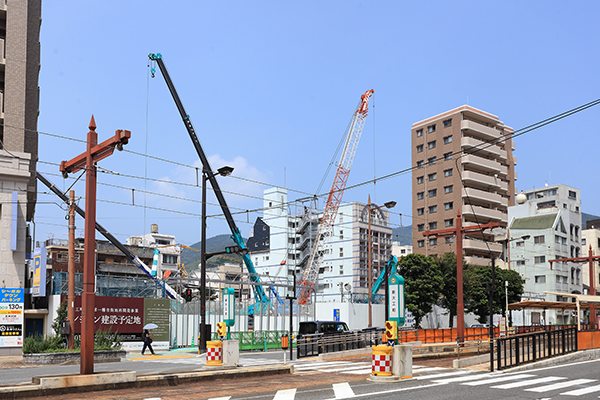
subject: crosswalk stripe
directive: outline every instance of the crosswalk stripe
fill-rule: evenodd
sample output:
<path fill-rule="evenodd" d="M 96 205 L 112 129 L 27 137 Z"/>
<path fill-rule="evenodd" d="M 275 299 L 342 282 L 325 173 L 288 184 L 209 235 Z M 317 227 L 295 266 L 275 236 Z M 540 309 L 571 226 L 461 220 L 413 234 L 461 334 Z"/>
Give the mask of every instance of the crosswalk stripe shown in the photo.
<path fill-rule="evenodd" d="M 456 377 L 441 379 L 432 379 L 432 382 L 437 383 L 443 384 L 450 383 L 464 382 L 471 381 L 484 378 L 484 377 L 488 377 L 491 375 L 487 374 L 483 374 L 485 375 L 472 375 Z"/>
<path fill-rule="evenodd" d="M 351 371 L 343 372 L 341 373 L 348 374 L 360 375 L 365 374 L 371 374 L 372 370 L 372 368 L 370 367 L 362 369 Z"/>
<path fill-rule="evenodd" d="M 348 382 L 343 382 L 345 383 L 341 383 L 333 384 L 333 386 L 334 394 L 336 399 L 342 399 L 346 398 L 355 397 L 355 394 Z"/>
<path fill-rule="evenodd" d="M 439 378 L 451 376 L 462 375 L 470 374 L 476 371 L 468 370 L 462 370 L 460 371 L 459 371 L 444 373 L 433 374 L 421 376 L 422 375 L 417 375 L 413 376 L 418 380 L 421 380 L 435 378 Z M 415 371 L 414 372 L 418 373 L 421 371 L 419 370 Z"/>
<path fill-rule="evenodd" d="M 340 361 L 341 362 L 325 362 L 317 363 L 301 364 L 303 365 L 298 364 L 294 364 L 294 369 L 296 370 L 311 369 L 321 368 L 319 367 L 336 366 L 342 364 L 349 364 L 348 362 L 344 362 Z"/>
<path fill-rule="evenodd" d="M 448 368 L 438 367 L 423 367 L 416 370 L 420 373 L 423 372 L 437 371 L 440 370 L 445 370 Z M 415 370 L 414 366 L 413 365 L 413 370 Z"/>
<path fill-rule="evenodd" d="M 225 396 L 227 397 L 211 398 L 207 400 L 227 400 L 231 399 L 232 396 Z"/>
<path fill-rule="evenodd" d="M 274 400 L 294 400 L 297 388 L 293 388 L 295 389 L 278 390 L 273 399 Z"/>
<path fill-rule="evenodd" d="M 369 369 L 373 368 L 369 365 L 359 365 L 357 366 L 353 366 L 343 367 L 328 369 L 322 369 L 323 372 L 329 372 L 327 373 L 348 371 L 360 369 Z"/>
<path fill-rule="evenodd" d="M 489 384 L 511 380 L 523 379 L 524 378 L 534 377 L 536 375 L 526 374 L 517 374 L 519 375 L 514 375 L 498 377 L 489 379 L 479 380 L 480 381 L 466 382 L 462 384 L 464 385 L 475 386 Z"/>
<path fill-rule="evenodd" d="M 579 385 L 596 381 L 597 380 L 591 379 L 578 379 L 570 381 L 558 383 L 551 385 L 534 388 L 524 389 L 527 391 L 536 392 L 540 393 L 541 392 L 545 392 L 565 388 L 571 386 Z"/>
<path fill-rule="evenodd" d="M 559 394 L 563 395 L 567 395 L 578 396 L 595 392 L 600 391 L 600 385 L 596 385 L 594 386 L 590 386 L 585 388 L 577 389 L 562 393 Z"/>
<path fill-rule="evenodd" d="M 557 377 L 552 376 L 546 377 L 541 378 L 522 381 L 514 382 L 496 386 L 492 386 L 492 388 L 505 389 L 510 389 L 519 387 L 535 385 L 536 384 L 543 383 L 560 380 L 567 379 L 564 377 Z"/>

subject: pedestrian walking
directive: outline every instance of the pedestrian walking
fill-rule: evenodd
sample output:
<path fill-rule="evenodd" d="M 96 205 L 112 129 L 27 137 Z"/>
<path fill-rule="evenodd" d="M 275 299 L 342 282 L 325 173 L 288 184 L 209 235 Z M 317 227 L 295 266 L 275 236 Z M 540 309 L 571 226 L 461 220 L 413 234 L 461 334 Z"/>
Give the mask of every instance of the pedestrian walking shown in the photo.
<path fill-rule="evenodd" d="M 151 345 L 153 341 L 153 340 L 150 333 L 148 329 L 146 329 L 143 334 L 143 343 L 144 341 L 143 347 L 141 353 L 143 356 L 146 349 L 147 347 L 151 352 L 153 356 L 155 353 Z"/>

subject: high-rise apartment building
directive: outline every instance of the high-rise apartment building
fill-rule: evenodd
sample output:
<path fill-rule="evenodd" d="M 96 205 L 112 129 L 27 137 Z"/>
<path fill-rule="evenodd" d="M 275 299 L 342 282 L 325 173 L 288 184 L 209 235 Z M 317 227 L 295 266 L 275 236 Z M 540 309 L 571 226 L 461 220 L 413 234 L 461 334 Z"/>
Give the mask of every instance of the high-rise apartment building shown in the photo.
<path fill-rule="evenodd" d="M 27 239 L 27 223 L 33 219 L 36 197 L 36 178 L 35 174 L 38 150 L 38 141 L 37 124 L 39 101 L 38 77 L 40 68 L 40 47 L 39 38 L 41 19 L 41 0 L 1 0 L 0 5 L 0 219 L 2 223 L 0 229 L 0 284 L 7 288 L 21 288 L 25 287 L 26 255 L 31 249 Z"/>
<path fill-rule="evenodd" d="M 411 131 L 412 161 L 413 168 L 412 175 L 413 251 L 418 254 L 430 255 L 456 252 L 455 237 L 424 237 L 423 232 L 455 227 L 457 212 L 462 215 L 463 226 L 498 222 L 501 228 L 506 228 L 508 220 L 507 208 L 514 203 L 516 173 L 515 172 L 516 159 L 513 155 L 514 145 L 511 139 L 513 129 L 504 125 L 496 115 L 465 105 L 413 124 Z M 470 235 L 464 238 L 463 248 L 465 259 L 469 264 L 488 265 L 491 251 L 496 257 L 501 251 L 501 245 L 494 242 L 492 233 L 487 231 L 482 234 Z"/>

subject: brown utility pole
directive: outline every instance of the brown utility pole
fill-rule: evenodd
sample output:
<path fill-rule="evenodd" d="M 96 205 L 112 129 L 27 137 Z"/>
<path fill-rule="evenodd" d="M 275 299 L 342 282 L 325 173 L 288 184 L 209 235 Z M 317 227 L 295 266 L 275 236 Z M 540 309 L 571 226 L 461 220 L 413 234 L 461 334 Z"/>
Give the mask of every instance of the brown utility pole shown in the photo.
<path fill-rule="evenodd" d="M 96 213 L 96 192 L 97 172 L 96 163 L 101 160 L 111 155 L 116 147 L 121 151 L 123 145 L 128 143 L 131 133 L 125 130 L 117 130 L 114 136 L 98 145 L 98 135 L 95 131 L 96 127 L 93 115 L 92 115 L 87 136 L 87 151 L 69 161 L 61 161 L 60 170 L 65 178 L 69 174 L 85 168 L 86 174 L 85 223 L 84 256 L 84 271 L 82 301 L 82 322 L 80 374 L 94 374 L 94 320 L 95 314 L 94 310 L 95 300 L 95 235 Z"/>
<path fill-rule="evenodd" d="M 549 260 L 551 270 L 552 268 L 552 262 L 567 262 L 582 263 L 587 261 L 589 265 L 589 295 L 595 296 L 596 292 L 594 262 L 600 261 L 600 256 L 594 256 L 593 252 L 591 244 L 589 247 L 588 256 L 586 257 L 569 258 Z M 595 307 L 594 303 L 590 303 L 590 324 L 592 329 L 597 325 L 597 321 Z"/>
<path fill-rule="evenodd" d="M 74 191 L 70 190 L 69 209 L 69 243 L 68 254 L 69 258 L 68 263 L 68 306 L 67 304 L 69 329 L 68 340 L 68 349 L 74 349 L 74 326 L 75 310 L 74 306 L 75 298 L 75 225 L 75 198 Z"/>
<path fill-rule="evenodd" d="M 457 307 L 456 311 L 457 319 L 457 331 L 458 341 L 463 344 L 464 340 L 464 312 L 463 289 L 463 263 L 462 254 L 463 248 L 462 243 L 464 234 L 470 234 L 480 232 L 486 229 L 491 229 L 499 226 L 499 223 L 494 222 L 465 227 L 462 226 L 462 217 L 459 209 L 457 214 L 455 228 L 451 228 L 433 231 L 426 231 L 422 233 L 424 237 L 434 236 L 435 237 L 447 237 L 456 236 L 456 251 L 457 273 Z M 492 321 L 490 321 L 490 325 L 492 325 Z"/>

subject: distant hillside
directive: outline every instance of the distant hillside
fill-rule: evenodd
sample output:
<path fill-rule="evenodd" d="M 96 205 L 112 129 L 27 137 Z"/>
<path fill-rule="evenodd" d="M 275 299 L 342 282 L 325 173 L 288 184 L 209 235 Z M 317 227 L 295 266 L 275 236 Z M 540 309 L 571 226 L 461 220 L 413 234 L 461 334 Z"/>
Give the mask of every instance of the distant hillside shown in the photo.
<path fill-rule="evenodd" d="M 392 231 L 392 238 L 394 241 L 398 241 L 401 245 L 412 245 L 412 224 L 411 226 L 401 227 L 394 228 Z"/>
<path fill-rule="evenodd" d="M 191 247 L 198 250 L 196 251 L 183 248 L 182 259 L 186 269 L 189 272 L 199 268 L 200 260 L 200 256 L 201 242 L 198 242 L 189 247 Z M 235 244 L 228 234 L 221 234 L 207 239 L 206 250 L 208 253 L 224 251 L 225 247 L 236 245 Z M 238 264 L 242 262 L 242 257 L 235 254 L 233 255 L 221 255 L 212 257 L 207 260 L 207 268 L 216 267 L 225 263 Z"/>

